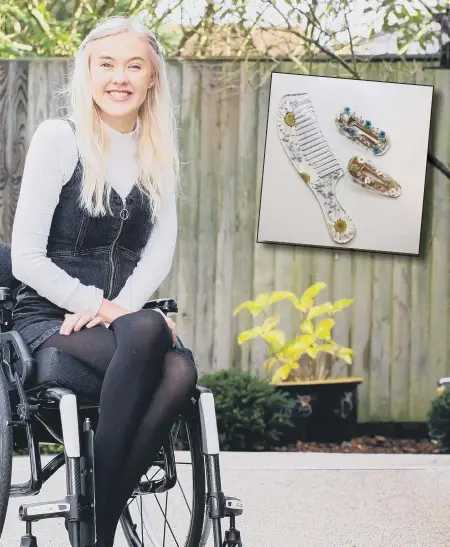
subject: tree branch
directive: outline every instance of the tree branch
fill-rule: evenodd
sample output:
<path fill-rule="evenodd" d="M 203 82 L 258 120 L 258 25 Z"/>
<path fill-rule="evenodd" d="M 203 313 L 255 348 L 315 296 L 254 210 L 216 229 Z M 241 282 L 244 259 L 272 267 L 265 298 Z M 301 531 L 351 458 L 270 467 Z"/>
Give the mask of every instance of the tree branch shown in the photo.
<path fill-rule="evenodd" d="M 427 6 L 423 0 L 418 0 L 419 3 L 428 11 L 430 15 L 434 18 L 435 14 L 429 6 Z"/>
<path fill-rule="evenodd" d="M 435 167 L 449 179 L 450 179 L 450 169 L 441 161 L 433 155 L 433 154 L 429 152 L 427 156 L 427 161 L 432 165 Z"/>
<path fill-rule="evenodd" d="M 346 24 L 347 26 L 347 30 L 349 37 L 351 54 L 352 56 L 354 71 L 357 72 L 356 63 L 355 52 L 354 54 L 353 39 L 351 33 L 350 28 L 347 17 L 347 16 L 346 12 L 344 15 Z"/>
<path fill-rule="evenodd" d="M 353 69 L 347 62 L 328 48 L 319 43 L 318 41 L 311 37 L 311 38 L 308 37 L 303 33 L 293 28 L 284 14 L 277 7 L 272 0 L 267 0 L 275 9 L 282 17 L 286 23 L 290 32 L 300 38 L 306 42 L 313 44 L 321 51 L 331 58 L 335 60 L 340 64 L 352 75 L 357 79 L 360 79 L 358 72 Z"/>

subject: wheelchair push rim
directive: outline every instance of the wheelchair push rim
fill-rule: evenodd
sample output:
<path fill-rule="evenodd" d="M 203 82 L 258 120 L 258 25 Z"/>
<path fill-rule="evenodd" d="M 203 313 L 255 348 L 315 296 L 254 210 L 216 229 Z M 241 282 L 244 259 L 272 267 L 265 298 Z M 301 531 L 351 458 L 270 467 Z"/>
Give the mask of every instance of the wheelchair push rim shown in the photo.
<path fill-rule="evenodd" d="M 2 367 L 0 367 L 0 538 L 2 534 L 7 511 L 10 493 L 13 452 L 12 429 L 8 424 L 11 419 L 11 410 L 5 375 Z"/>
<path fill-rule="evenodd" d="M 176 448 L 182 433 L 185 447 L 182 451 L 176 450 L 172 452 L 175 457 L 176 484 L 159 493 L 142 493 L 140 486 L 146 483 L 160 480 L 164 475 L 162 458 L 158 457 L 141 482 L 121 515 L 121 525 L 126 541 L 130 547 L 199 547 L 202 536 L 205 513 L 205 463 L 201 448 L 201 435 L 198 420 L 192 419 L 179 419 L 172 429 L 172 447 Z"/>

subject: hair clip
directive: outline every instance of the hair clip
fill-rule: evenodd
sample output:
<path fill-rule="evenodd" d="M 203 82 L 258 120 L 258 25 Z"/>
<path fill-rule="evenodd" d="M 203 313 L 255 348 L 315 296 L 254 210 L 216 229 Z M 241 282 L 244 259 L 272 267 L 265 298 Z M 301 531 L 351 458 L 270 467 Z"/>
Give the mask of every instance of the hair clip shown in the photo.
<path fill-rule="evenodd" d="M 369 161 L 357 156 L 353 156 L 348 163 L 348 170 L 354 182 L 371 191 L 385 196 L 395 198 L 400 196 L 402 191 L 401 186 L 389 175 L 379 170 Z"/>
<path fill-rule="evenodd" d="M 335 120 L 338 130 L 343 134 L 365 148 L 371 151 L 376 155 L 381 155 L 390 147 L 390 140 L 387 136 L 385 131 L 380 130 L 372 125 L 371 121 L 358 116 L 348 107 L 344 107 L 337 115 Z"/>

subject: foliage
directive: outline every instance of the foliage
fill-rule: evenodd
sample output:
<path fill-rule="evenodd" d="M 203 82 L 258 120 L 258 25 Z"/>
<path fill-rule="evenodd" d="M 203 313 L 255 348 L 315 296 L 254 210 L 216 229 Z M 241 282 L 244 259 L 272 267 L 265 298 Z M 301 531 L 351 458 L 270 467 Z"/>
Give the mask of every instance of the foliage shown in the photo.
<path fill-rule="evenodd" d="M 40 455 L 51 455 L 58 454 L 64 451 L 63 445 L 57 444 L 49 444 L 41 443 L 39 449 L 40 447 Z M 19 450 L 14 452 L 14 456 L 28 456 L 29 453 L 27 448 Z"/>
<path fill-rule="evenodd" d="M 446 389 L 442 389 L 438 397 L 433 400 L 427 415 L 428 427 L 429 435 L 431 439 L 437 441 L 441 448 L 450 449 L 450 390 Z"/>
<path fill-rule="evenodd" d="M 0 7 L 0 57 L 12 58 L 42 56 L 74 56 L 82 40 L 99 21 L 107 17 L 117 15 L 134 15 L 145 9 L 149 10 L 149 24 L 157 34 L 161 41 L 172 47 L 177 46 L 182 38 L 180 34 L 167 29 L 164 19 L 171 15 L 173 8 L 167 8 L 162 17 L 157 17 L 158 5 L 157 0 L 111 0 L 105 1 L 83 0 L 71 0 L 67 2 L 46 0 L 5 0 Z"/>
<path fill-rule="evenodd" d="M 157 0 L 3 0 L 0 6 L 0 56 L 10 58 L 41 56 L 73 56 L 83 38 L 99 20 L 114 15 L 133 15 L 145 9 L 149 12 L 148 24 L 158 36 L 169 56 L 207 57 L 224 56 L 240 58 L 255 57 L 272 59 L 275 63 L 289 57 L 302 72 L 309 73 L 308 58 L 319 55 L 335 60 L 356 78 L 360 78 L 354 59 L 357 46 L 371 40 L 381 33 L 396 36 L 400 55 L 405 53 L 411 43 L 417 42 L 424 51 L 429 44 L 442 43 L 443 36 L 450 35 L 448 0 L 435 0 L 435 7 L 429 7 L 421 0 L 371 0 L 364 3 L 354 0 L 334 0 L 325 3 L 312 0 L 261 0 L 256 3 L 249 0 L 236 0 L 227 3 L 213 0 L 196 7 L 188 0 L 172 0 L 163 4 Z"/>
<path fill-rule="evenodd" d="M 437 3 L 435 7 L 431 8 L 427 6 L 421 1 L 406 1 L 390 0 L 381 2 L 384 8 L 382 30 L 387 34 L 397 33 L 397 45 L 400 54 L 404 53 L 412 43 L 418 43 L 421 49 L 425 51 L 428 45 L 437 42 L 441 44 L 442 33 L 450 34 L 448 23 L 443 17 L 448 9 L 448 2 Z"/>
<path fill-rule="evenodd" d="M 285 432 L 293 425 L 290 419 L 292 411 L 292 401 L 287 393 L 282 392 L 265 381 L 237 368 L 204 374 L 199 381 L 199 385 L 211 390 L 214 395 L 220 446 L 221 450 L 267 450 L 279 444 Z"/>
<path fill-rule="evenodd" d="M 294 293 L 287 291 L 277 291 L 259 294 L 255 300 L 247 301 L 241 304 L 233 311 L 233 315 L 237 315 L 241 310 L 248 309 L 254 318 L 262 312 L 266 318 L 263 324 L 244 331 L 239 334 L 237 339 L 239 344 L 259 337 L 263 339 L 268 347 L 271 355 L 263 364 L 264 370 L 269 371 L 278 366 L 271 379 L 271 383 L 277 384 L 281 381 L 327 379 L 331 374 L 334 363 L 339 359 L 351 366 L 353 350 L 337 344 L 330 336 L 335 323 L 331 316 L 353 303 L 353 299 L 341 299 L 333 303 L 328 302 L 318 305 L 314 305 L 314 298 L 327 286 L 322 281 L 312 284 L 299 298 Z M 300 333 L 293 339 L 287 341 L 283 330 L 276 328 L 282 316 L 278 313 L 268 314 L 270 306 L 282 300 L 289 300 L 301 314 L 300 327 Z M 329 316 L 317 321 L 313 321 L 324 315 Z"/>

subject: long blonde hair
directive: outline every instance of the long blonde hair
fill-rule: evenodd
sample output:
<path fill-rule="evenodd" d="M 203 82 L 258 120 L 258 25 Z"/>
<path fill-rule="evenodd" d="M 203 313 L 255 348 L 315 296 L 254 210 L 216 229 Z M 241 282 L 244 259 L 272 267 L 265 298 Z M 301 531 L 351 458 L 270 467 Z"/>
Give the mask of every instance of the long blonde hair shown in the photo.
<path fill-rule="evenodd" d="M 159 211 L 163 192 L 163 181 L 168 177 L 177 187 L 179 183 L 180 165 L 176 120 L 173 109 L 166 69 L 163 49 L 153 34 L 145 25 L 145 11 L 134 17 L 113 16 L 101 21 L 90 31 L 81 44 L 75 57 L 71 82 L 61 90 L 67 111 L 66 117 L 73 119 L 76 125 L 76 139 L 84 176 L 80 199 L 80 203 L 92 216 L 105 215 L 104 196 L 109 212 L 111 186 L 106 184 L 107 176 L 105 154 L 109 149 L 108 135 L 103 130 L 97 107 L 92 98 L 89 69 L 90 42 L 119 33 L 132 31 L 149 41 L 154 74 L 153 79 L 154 84 L 148 89 L 147 96 L 139 110 L 138 117 L 140 125 L 137 150 L 135 159 L 140 169 L 138 186 L 150 201 L 153 221 Z"/>

